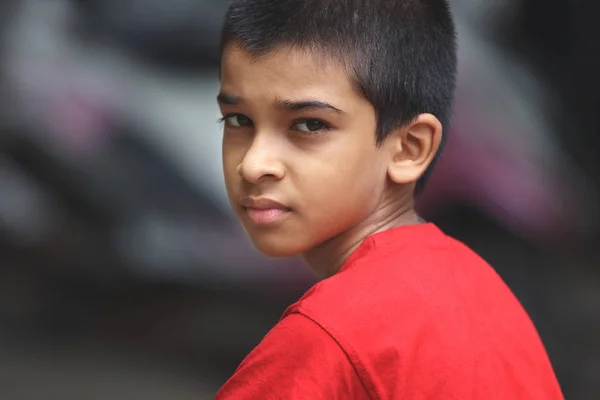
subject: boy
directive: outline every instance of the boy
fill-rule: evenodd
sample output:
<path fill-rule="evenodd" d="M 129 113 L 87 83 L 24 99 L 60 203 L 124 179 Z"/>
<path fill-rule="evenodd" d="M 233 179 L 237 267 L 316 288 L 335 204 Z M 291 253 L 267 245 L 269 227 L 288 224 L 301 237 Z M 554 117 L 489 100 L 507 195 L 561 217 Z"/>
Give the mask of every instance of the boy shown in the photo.
<path fill-rule="evenodd" d="M 224 121 L 223 160 L 226 185 L 230 202 L 255 246 L 264 254 L 276 257 L 300 255 L 322 280 L 286 311 L 280 321 L 244 361 L 218 394 L 216 399 L 562 399 L 562 395 L 543 346 L 525 311 L 491 267 L 465 246 L 447 236 L 415 214 L 413 197 L 422 187 L 443 141 L 442 127 L 448 122 L 456 71 L 455 30 L 446 0 L 233 0 L 223 29 L 220 105 Z"/>

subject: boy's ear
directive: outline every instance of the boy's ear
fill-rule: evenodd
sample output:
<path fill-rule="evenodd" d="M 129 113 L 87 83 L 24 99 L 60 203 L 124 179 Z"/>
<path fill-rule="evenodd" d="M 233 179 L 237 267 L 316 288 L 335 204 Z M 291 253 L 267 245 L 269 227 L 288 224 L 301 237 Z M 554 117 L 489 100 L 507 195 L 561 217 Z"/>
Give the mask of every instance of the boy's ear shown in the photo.
<path fill-rule="evenodd" d="M 442 126 L 440 121 L 432 114 L 421 114 L 409 123 L 396 129 L 386 139 L 386 144 L 391 152 L 391 160 L 388 167 L 388 177 L 394 182 L 400 184 L 414 183 L 423 175 L 434 158 L 440 146 L 442 135 Z"/>

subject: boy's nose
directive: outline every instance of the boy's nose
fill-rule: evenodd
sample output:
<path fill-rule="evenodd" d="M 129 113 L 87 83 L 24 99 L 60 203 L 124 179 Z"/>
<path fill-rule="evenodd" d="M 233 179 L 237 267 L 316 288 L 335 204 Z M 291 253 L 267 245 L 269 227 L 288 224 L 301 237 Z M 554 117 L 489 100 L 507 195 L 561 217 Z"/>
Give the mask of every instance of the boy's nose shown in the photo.
<path fill-rule="evenodd" d="M 285 173 L 284 167 L 277 156 L 277 151 L 263 140 L 256 140 L 246 154 L 244 158 L 238 167 L 238 174 L 245 180 L 251 183 L 256 184 L 265 179 L 280 180 L 284 177 Z"/>

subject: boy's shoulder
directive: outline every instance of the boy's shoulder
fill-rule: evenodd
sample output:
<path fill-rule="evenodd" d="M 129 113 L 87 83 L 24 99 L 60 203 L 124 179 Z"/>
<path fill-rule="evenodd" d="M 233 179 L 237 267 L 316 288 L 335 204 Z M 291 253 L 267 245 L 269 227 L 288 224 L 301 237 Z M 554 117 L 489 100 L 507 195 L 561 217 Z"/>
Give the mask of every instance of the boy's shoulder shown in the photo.
<path fill-rule="evenodd" d="M 537 333 L 527 314 L 513 293 L 491 266 L 466 245 L 446 235 L 433 224 L 400 227 L 369 237 L 353 254 L 338 274 L 316 284 L 297 302 L 289 307 L 283 317 L 295 313 L 303 314 L 320 325 L 342 344 L 346 343 L 349 347 L 360 346 L 367 350 L 372 344 L 374 352 L 387 350 L 376 347 L 383 343 L 393 343 L 399 351 L 408 351 L 423 340 L 443 342 L 454 348 L 471 347 L 468 337 L 495 335 L 498 329 L 504 330 L 507 335 L 538 340 Z M 422 336 L 423 330 L 431 332 L 431 336 Z"/>
<path fill-rule="evenodd" d="M 453 379 L 466 383 L 474 379 L 474 371 L 479 368 L 477 380 L 484 386 L 493 386 L 493 371 L 498 361 L 510 364 L 517 376 L 531 374 L 527 369 L 534 365 L 541 381 L 552 381 L 554 376 L 543 346 L 529 317 L 516 298 L 490 265 L 464 244 L 445 235 L 433 224 L 414 227 L 404 227 L 371 237 L 356 251 L 338 274 L 315 285 L 295 304 L 289 307 L 283 317 L 293 314 L 302 314 L 315 322 L 330 334 L 345 352 L 367 386 L 385 388 L 394 392 L 406 376 L 444 376 L 448 374 L 448 366 L 452 366 Z M 497 377 L 500 383 L 506 377 Z"/>
<path fill-rule="evenodd" d="M 373 235 L 363 242 L 337 274 L 316 284 L 297 302 L 288 308 L 286 314 L 296 312 L 304 314 L 336 330 L 351 331 L 359 324 L 368 322 L 372 327 L 380 323 L 379 330 L 389 332 L 400 322 L 403 326 L 436 323 L 441 329 L 445 319 L 439 313 L 453 317 L 444 328 L 449 329 L 454 326 L 457 319 L 473 318 L 491 326 L 504 320 L 528 320 L 526 313 L 512 292 L 492 267 L 465 244 L 444 234 L 438 227 L 431 224 L 404 226 Z M 499 314 L 488 313 L 487 309 L 502 310 Z"/>
<path fill-rule="evenodd" d="M 421 302 L 419 307 L 426 307 L 432 305 L 438 296 L 449 293 L 454 286 L 454 279 L 459 274 L 463 274 L 472 279 L 480 279 L 479 275 L 488 276 L 496 285 L 498 277 L 490 266 L 474 252 L 462 243 L 446 235 L 434 224 L 427 224 L 403 226 L 379 233 L 369 237 L 357 248 L 337 274 L 316 284 L 291 308 L 308 310 L 312 313 L 320 313 L 321 303 L 332 305 L 336 304 L 336 309 L 352 308 L 354 317 L 358 317 L 359 310 L 377 305 L 379 309 L 390 303 L 429 299 Z"/>
<path fill-rule="evenodd" d="M 446 235 L 434 224 L 427 224 L 403 226 L 379 233 L 367 238 L 355 251 L 337 274 L 316 284 L 296 303 L 288 309 L 288 313 L 294 311 L 315 315 L 323 315 L 328 319 L 338 317 L 344 321 L 348 319 L 358 320 L 365 313 L 372 317 L 374 313 L 384 313 L 387 307 L 405 307 L 415 303 L 411 307 L 425 308 L 432 307 L 437 308 L 436 303 L 440 297 L 451 296 L 456 284 L 455 280 L 460 274 L 463 279 L 491 281 L 492 286 L 504 286 L 500 279 L 486 262 L 464 244 Z"/>

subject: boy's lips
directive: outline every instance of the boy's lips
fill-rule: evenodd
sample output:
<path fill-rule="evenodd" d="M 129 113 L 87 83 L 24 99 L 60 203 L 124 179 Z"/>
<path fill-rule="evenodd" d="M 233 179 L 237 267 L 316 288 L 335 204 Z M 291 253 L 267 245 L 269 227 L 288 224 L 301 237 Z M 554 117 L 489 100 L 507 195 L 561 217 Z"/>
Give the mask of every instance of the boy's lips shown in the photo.
<path fill-rule="evenodd" d="M 273 199 L 263 197 L 261 198 L 252 198 L 248 197 L 242 203 L 242 204 L 248 217 L 256 224 L 265 225 L 277 222 L 291 211 L 291 209 L 280 202 Z"/>

